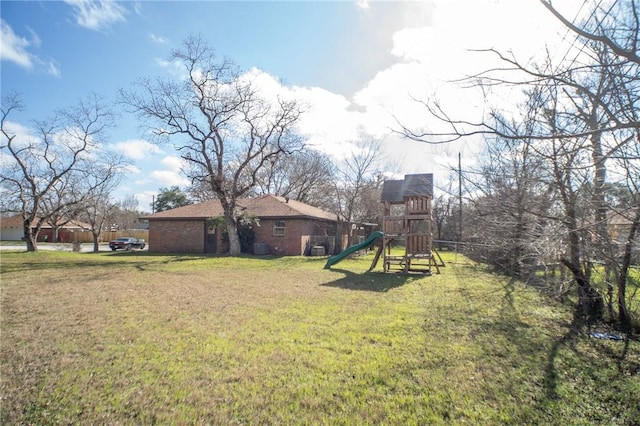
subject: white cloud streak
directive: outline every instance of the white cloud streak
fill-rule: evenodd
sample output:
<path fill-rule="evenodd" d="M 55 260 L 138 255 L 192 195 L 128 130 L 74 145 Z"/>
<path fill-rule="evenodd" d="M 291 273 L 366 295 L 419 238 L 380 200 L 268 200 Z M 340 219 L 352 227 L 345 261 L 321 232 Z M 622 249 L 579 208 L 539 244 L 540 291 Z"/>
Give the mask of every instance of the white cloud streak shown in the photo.
<path fill-rule="evenodd" d="M 145 140 L 136 139 L 119 142 L 114 144 L 115 148 L 121 152 L 127 157 L 136 160 L 152 157 L 163 152 L 160 147 Z"/>
<path fill-rule="evenodd" d="M 20 37 L 16 35 L 10 25 L 3 20 L 0 23 L 1 28 L 0 41 L 0 58 L 3 60 L 7 60 L 13 62 L 22 67 L 29 69 L 33 68 L 34 62 L 34 56 L 28 52 L 27 49 L 32 43 L 24 37 Z"/>
<path fill-rule="evenodd" d="M 369 0 L 357 0 L 356 2 L 356 6 L 361 9 L 366 10 L 370 9 Z"/>
<path fill-rule="evenodd" d="M 149 33 L 149 37 L 154 43 L 164 45 L 168 44 L 168 40 L 160 36 L 153 33 Z"/>
<path fill-rule="evenodd" d="M 150 177 L 161 186 L 171 187 L 172 186 L 184 186 L 189 185 L 190 181 L 181 174 L 182 164 L 182 160 L 176 156 L 166 156 L 159 162 L 166 167 L 165 169 L 157 170 L 151 172 Z"/>
<path fill-rule="evenodd" d="M 41 44 L 41 39 L 33 29 L 28 28 L 30 39 L 16 35 L 11 26 L 2 19 L 1 24 L 0 45 L 0 60 L 12 62 L 21 67 L 29 70 L 47 73 L 56 77 L 61 77 L 61 72 L 57 64 L 52 60 L 45 61 L 29 51 L 28 48 L 38 48 Z"/>
<path fill-rule="evenodd" d="M 124 22 L 127 10 L 117 2 L 108 0 L 65 0 L 74 10 L 74 16 L 78 25 L 93 30 L 99 31 L 108 27 L 117 22 Z"/>

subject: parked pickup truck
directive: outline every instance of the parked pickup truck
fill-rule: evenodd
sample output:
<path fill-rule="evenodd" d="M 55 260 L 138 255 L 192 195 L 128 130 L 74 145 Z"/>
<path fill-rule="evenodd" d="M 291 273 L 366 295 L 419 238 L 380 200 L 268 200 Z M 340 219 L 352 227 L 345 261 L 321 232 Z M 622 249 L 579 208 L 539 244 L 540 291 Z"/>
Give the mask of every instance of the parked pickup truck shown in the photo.
<path fill-rule="evenodd" d="M 122 237 L 109 242 L 109 248 L 113 251 L 120 249 L 129 251 L 133 248 L 144 249 L 146 244 L 144 239 L 138 239 L 131 237 Z"/>

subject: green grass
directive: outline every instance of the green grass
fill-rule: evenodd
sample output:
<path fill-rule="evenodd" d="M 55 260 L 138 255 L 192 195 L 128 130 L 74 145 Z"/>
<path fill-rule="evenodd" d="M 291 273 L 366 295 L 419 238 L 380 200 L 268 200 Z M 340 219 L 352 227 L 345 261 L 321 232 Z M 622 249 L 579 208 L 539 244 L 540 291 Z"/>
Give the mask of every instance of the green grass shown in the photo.
<path fill-rule="evenodd" d="M 189 256 L 161 256 L 143 253 L 2 252 L 1 257 L 1 424 L 41 424 L 64 423 L 93 424 L 430 424 L 633 424 L 640 419 L 640 342 L 597 340 L 573 326 L 570 310 L 509 279 L 495 276 L 460 256 L 432 277 L 366 273 L 372 256 L 342 262 L 324 271 L 324 258 L 224 258 Z"/>

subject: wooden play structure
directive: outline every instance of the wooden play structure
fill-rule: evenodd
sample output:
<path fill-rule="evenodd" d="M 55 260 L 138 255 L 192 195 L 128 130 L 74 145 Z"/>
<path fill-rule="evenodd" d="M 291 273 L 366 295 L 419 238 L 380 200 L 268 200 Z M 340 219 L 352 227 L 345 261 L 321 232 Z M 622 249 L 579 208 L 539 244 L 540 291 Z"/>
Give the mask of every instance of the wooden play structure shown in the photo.
<path fill-rule="evenodd" d="M 444 265 L 439 255 L 432 247 L 432 215 L 431 206 L 433 195 L 433 174 L 413 174 L 405 176 L 403 180 L 385 180 L 382 192 L 381 201 L 383 206 L 382 243 L 379 247 L 370 269 L 374 268 L 383 254 L 383 272 L 423 273 L 431 275 L 433 267 L 439 273 L 439 267 Z"/>

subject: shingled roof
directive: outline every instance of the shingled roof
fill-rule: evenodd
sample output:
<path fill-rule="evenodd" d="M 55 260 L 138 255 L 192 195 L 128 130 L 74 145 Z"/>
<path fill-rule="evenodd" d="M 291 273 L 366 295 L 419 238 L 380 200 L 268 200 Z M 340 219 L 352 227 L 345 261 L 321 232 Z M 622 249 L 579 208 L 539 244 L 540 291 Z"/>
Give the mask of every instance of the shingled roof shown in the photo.
<path fill-rule="evenodd" d="M 0 217 L 0 227 L 7 229 L 22 229 L 24 220 L 22 216 L 18 214 L 12 216 Z M 62 228 L 67 229 L 91 229 L 91 225 L 76 220 L 72 220 L 66 221 L 63 219 L 59 219 L 58 223 Z M 43 222 L 42 229 L 48 229 L 52 227 L 48 222 Z M 35 220 L 31 226 L 35 226 Z"/>
<path fill-rule="evenodd" d="M 405 175 L 404 180 L 388 180 L 384 182 L 382 191 L 381 200 L 384 202 L 399 203 L 403 202 L 404 197 L 413 196 L 428 196 L 433 197 L 433 174 L 411 174 Z"/>
<path fill-rule="evenodd" d="M 302 218 L 317 219 L 331 221 L 337 221 L 336 215 L 304 203 L 282 197 L 270 195 L 266 195 L 261 197 L 255 198 L 240 199 L 237 203 L 238 209 L 247 213 L 263 219 L 286 218 Z M 153 221 L 154 220 L 205 219 L 218 216 L 223 215 L 223 210 L 219 200 L 210 200 L 198 204 L 194 204 L 165 211 L 142 217 L 141 219 Z"/>

